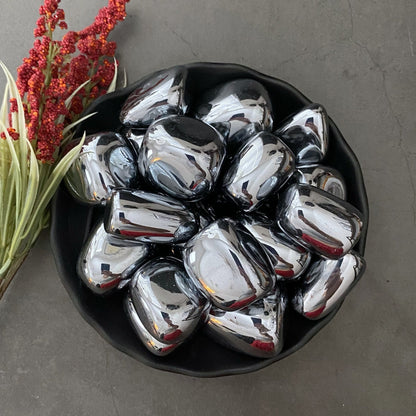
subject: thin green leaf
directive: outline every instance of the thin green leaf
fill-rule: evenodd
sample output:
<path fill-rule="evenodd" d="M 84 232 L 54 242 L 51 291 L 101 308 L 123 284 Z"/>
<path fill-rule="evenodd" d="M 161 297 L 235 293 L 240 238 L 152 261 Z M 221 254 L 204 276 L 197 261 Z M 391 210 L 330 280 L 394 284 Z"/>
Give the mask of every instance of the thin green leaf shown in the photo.
<path fill-rule="evenodd" d="M 71 129 L 85 120 L 97 114 L 97 112 L 96 112 L 89 114 L 70 124 L 63 129 L 63 136 L 65 136 Z"/>
<path fill-rule="evenodd" d="M 3 183 L 3 188 L 5 187 L 5 183 L 7 179 L 10 165 L 10 157 L 6 157 L 7 152 L 8 154 L 7 146 L 2 139 L 1 159 L 1 164 L 0 171 L 1 179 Z M 8 114 L 9 87 L 7 83 L 4 92 L 3 99 L 0 111 L 0 119 L 5 125 L 7 124 Z M 1 130 L 0 133 L 4 131 Z M 3 202 L 4 205 L 4 201 Z"/>
<path fill-rule="evenodd" d="M 7 85 L 5 86 L 2 103 L 0 111 L 0 118 L 3 122 L 5 124 L 7 123 L 8 115 L 8 105 L 9 93 L 9 89 Z"/>
<path fill-rule="evenodd" d="M 7 179 L 10 166 L 10 158 L 8 154 L 8 150 L 7 145 L 4 139 L 0 139 L 0 181 L 2 185 L 2 189 L 4 190 Z M 1 207 L 5 206 L 4 205 L 4 193 L 2 197 L 0 200 Z M 0 224 L 3 224 L 3 221 L 0 221 Z M 0 211 L 4 212 L 3 211 L 3 209 L 0 209 Z M 2 133 L 1 129 L 0 131 L 0 135 Z"/>
<path fill-rule="evenodd" d="M 74 138 L 75 134 L 74 130 L 73 132 L 69 133 L 62 139 L 60 147 L 61 149 L 65 149 L 66 145 Z"/>
<path fill-rule="evenodd" d="M 13 256 L 19 248 L 21 242 L 26 237 L 24 233 L 27 229 L 27 225 L 32 217 L 39 188 L 39 172 L 38 161 L 29 141 L 26 139 L 26 146 L 28 147 L 30 160 L 29 166 L 28 191 L 25 196 L 25 200 L 22 211 L 20 214 L 18 223 L 16 224 L 16 228 L 12 242 L 10 246 L 10 252 Z"/>
<path fill-rule="evenodd" d="M 13 259 L 9 258 L 3 263 L 2 263 L 3 265 L 0 269 L 0 276 L 2 276 L 9 268 L 12 262 L 12 260 Z"/>
<path fill-rule="evenodd" d="M 0 239 L 3 243 L 4 238 L 3 237 L 7 230 L 5 219 L 5 215 L 6 197 L 7 193 L 6 191 L 6 187 L 8 180 L 8 174 L 10 166 L 10 162 L 9 151 L 5 140 L 0 138 L 0 181 L 1 185 L 0 206 L 0 213 L 1 217 L 0 224 L 1 224 L 0 231 L 1 238 Z M 0 253 L 0 262 L 2 257 L 1 252 Z M 0 249 L 5 248 L 0 245 Z M 2 132 L 0 128 L 0 133 Z"/>
<path fill-rule="evenodd" d="M 5 214 L 4 223 L 3 225 L 4 229 L 2 233 L 2 246 L 5 247 L 9 233 L 9 222 L 12 218 L 10 216 L 13 210 L 16 216 L 20 211 L 21 194 L 20 173 L 20 169 L 19 160 L 16 153 L 13 142 L 4 124 L 0 119 L 0 130 L 2 130 L 5 135 L 5 143 L 7 144 L 7 148 L 10 155 L 10 170 L 7 178 L 4 192 L 5 192 L 6 199 L 3 207 Z"/>
<path fill-rule="evenodd" d="M 7 68 L 1 60 L 0 62 L 0 66 L 6 76 L 7 84 L 9 91 L 10 98 L 16 98 L 16 95 L 20 96 L 17 90 L 17 86 L 15 89 L 15 83 L 13 78 Z M 13 127 L 15 127 L 17 131 L 18 129 L 18 123 L 17 114 L 15 113 L 11 113 L 12 122 Z M 4 123 L 7 124 L 9 123 Z"/>
<path fill-rule="evenodd" d="M 123 70 L 123 75 L 124 75 L 123 77 L 122 88 L 125 88 L 127 85 L 128 80 L 127 75 L 126 69 L 124 67 Z"/>
<path fill-rule="evenodd" d="M 114 66 L 115 68 L 114 75 L 109 87 L 108 86 L 107 93 L 109 93 L 114 92 L 116 89 L 117 78 L 118 70 L 117 62 L 115 58 L 114 59 Z"/>
<path fill-rule="evenodd" d="M 65 101 L 65 105 L 68 110 L 70 106 L 73 99 L 79 91 L 89 83 L 91 82 L 91 80 L 87 80 L 76 89 Z"/>
<path fill-rule="evenodd" d="M 26 195 L 27 185 L 27 173 L 28 155 L 26 127 L 23 104 L 16 84 L 11 74 L 8 70 L 4 63 L 0 61 L 0 65 L 7 79 L 7 83 L 10 93 L 10 97 L 16 100 L 18 109 L 17 113 L 12 113 L 15 115 L 13 128 L 19 133 L 20 139 L 18 140 L 19 148 L 20 163 L 21 175 L 21 189 L 22 195 Z"/>
<path fill-rule="evenodd" d="M 36 224 L 36 222 L 43 213 L 63 178 L 74 161 L 78 156 L 84 142 L 86 134 L 85 136 L 85 132 L 79 144 L 68 152 L 58 163 L 54 168 L 48 180 L 44 190 L 42 190 L 41 195 L 42 195 L 40 201 L 36 203 L 36 206 L 29 224 L 24 235 L 24 237 L 31 235 L 31 230 Z"/>
<path fill-rule="evenodd" d="M 4 212 L 3 208 L 4 192 L 4 184 L 3 180 L 0 180 L 0 224 L 2 224 L 3 228 L 5 227 L 4 222 Z M 0 261 L 1 259 L 1 250 L 0 252 Z M 0 157 L 2 156 L 1 154 Z"/>
<path fill-rule="evenodd" d="M 17 179 L 18 179 L 18 187 L 15 189 L 20 192 L 21 188 L 20 187 L 20 176 L 21 172 L 18 155 L 15 148 L 13 139 L 10 136 L 5 125 L 4 125 L 2 121 L 0 121 L 0 127 L 3 131 L 5 135 L 5 138 L 11 158 L 11 161 L 10 174 L 15 174 Z M 20 206 L 15 208 L 18 210 Z"/>

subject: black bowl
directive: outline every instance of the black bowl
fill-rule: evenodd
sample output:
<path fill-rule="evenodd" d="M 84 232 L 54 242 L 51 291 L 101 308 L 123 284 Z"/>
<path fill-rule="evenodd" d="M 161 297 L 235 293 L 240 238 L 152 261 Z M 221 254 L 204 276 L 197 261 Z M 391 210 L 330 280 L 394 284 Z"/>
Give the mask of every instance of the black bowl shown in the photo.
<path fill-rule="evenodd" d="M 213 341 L 200 331 L 188 342 L 166 357 L 158 357 L 151 354 L 141 343 L 133 331 L 123 309 L 123 294 L 118 293 L 110 297 L 103 298 L 95 295 L 82 284 L 76 273 L 76 262 L 83 243 L 101 210 L 78 204 L 67 192 L 62 184 L 53 200 L 52 211 L 51 244 L 60 277 L 73 302 L 85 320 L 90 324 L 112 345 L 143 363 L 159 369 L 201 377 L 210 377 L 244 373 L 260 369 L 291 354 L 303 346 L 324 326 L 333 318 L 337 310 L 320 320 L 311 321 L 302 317 L 289 308 L 286 317 L 284 350 L 277 356 L 269 359 L 258 359 L 226 349 Z M 210 63 L 195 63 L 186 65 L 189 71 L 187 87 L 191 97 L 197 97 L 205 90 L 217 84 L 237 78 L 252 78 L 262 83 L 270 94 L 275 114 L 276 125 L 290 114 L 312 102 L 292 86 L 285 82 L 260 73 L 241 65 Z M 363 213 L 364 225 L 361 238 L 354 249 L 364 256 L 366 236 L 368 223 L 368 202 L 359 162 L 332 120 L 330 121 L 329 135 L 330 139 L 329 150 L 323 164 L 335 167 L 344 175 L 348 192 L 348 201 Z M 105 130 L 114 130 L 119 123 L 118 117 L 121 106 L 127 97 L 135 88 L 135 84 L 100 98 L 89 108 L 87 113 L 98 112 L 95 116 L 83 122 L 78 128 L 79 134 L 85 130 L 88 134 Z"/>

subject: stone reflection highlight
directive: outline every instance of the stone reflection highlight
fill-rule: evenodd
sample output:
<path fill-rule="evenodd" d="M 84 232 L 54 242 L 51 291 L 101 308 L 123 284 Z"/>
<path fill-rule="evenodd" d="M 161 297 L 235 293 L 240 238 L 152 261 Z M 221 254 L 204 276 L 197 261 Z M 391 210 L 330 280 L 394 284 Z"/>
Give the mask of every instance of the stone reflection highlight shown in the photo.
<path fill-rule="evenodd" d="M 77 273 L 89 289 L 98 294 L 102 294 L 110 292 L 117 288 L 121 281 L 129 279 L 134 272 L 149 256 L 151 249 L 148 244 L 125 241 L 111 236 L 106 233 L 102 221 L 100 221 L 92 231 L 79 256 L 77 266 Z"/>
<path fill-rule="evenodd" d="M 105 228 L 107 232 L 121 238 L 153 243 L 179 243 L 187 240 L 195 234 L 198 230 L 198 223 L 194 214 L 189 211 L 183 204 L 169 197 L 142 191 L 120 190 L 114 192 L 106 209 L 104 221 Z"/>
<path fill-rule="evenodd" d="M 120 120 L 122 124 L 126 126 L 143 127 L 148 126 L 154 121 L 164 116 L 175 114 L 185 114 L 187 107 L 187 103 L 185 91 L 185 87 L 187 75 L 187 69 L 181 66 L 177 66 L 150 75 L 143 80 L 129 96 L 122 108 L 120 114 Z"/>
<path fill-rule="evenodd" d="M 273 223 L 273 221 L 263 216 L 258 215 L 254 217 L 246 216 L 242 219 L 242 223 L 245 227 L 256 239 L 262 245 L 272 264 L 277 280 L 291 280 L 298 279 L 306 269 L 311 259 L 311 256 L 308 250 L 292 241 L 280 230 Z"/>
<path fill-rule="evenodd" d="M 110 196 L 113 189 L 117 187 L 136 187 L 138 179 L 138 172 L 136 163 L 136 159 L 129 147 L 125 143 L 121 135 L 113 132 L 105 132 L 87 136 L 78 157 L 71 166 L 64 179 L 68 190 L 80 202 L 93 205 L 105 204 Z"/>
<path fill-rule="evenodd" d="M 224 311 L 217 308 L 212 308 L 210 312 L 207 327 L 207 333 L 219 343 L 227 347 L 252 356 L 262 358 L 269 358 L 278 355 L 282 350 L 284 341 L 283 337 L 284 315 L 287 302 L 286 296 L 277 289 L 270 295 L 242 309 L 235 311 Z"/>
<path fill-rule="evenodd" d="M 322 105 L 318 104 L 311 104 L 299 112 L 291 116 L 276 130 L 275 134 L 283 140 L 294 153 L 296 157 L 296 165 L 306 165 L 320 162 L 326 154 L 328 147 L 328 117 L 326 111 Z"/>
<path fill-rule="evenodd" d="M 343 256 L 352 248 L 359 239 L 363 225 L 362 214 L 350 204 L 326 192 L 311 186 L 294 184 L 287 189 L 278 204 L 277 215 L 278 222 L 283 231 L 300 244 L 326 257 L 335 259 Z"/>
<path fill-rule="evenodd" d="M 188 117 L 170 116 L 157 121 L 150 126 L 143 140 L 139 160 L 140 173 L 157 189 L 175 198 L 195 201 L 206 197 L 212 190 L 217 179 L 225 154 L 225 146 L 223 138 L 213 127 L 200 121 Z"/>
<path fill-rule="evenodd" d="M 186 244 L 183 254 L 183 258 L 186 270 L 197 286 L 212 302 L 217 307 L 224 310 L 235 310 L 243 307 L 266 295 L 274 283 L 274 274 L 267 256 L 258 242 L 239 224 L 229 219 L 221 219 L 211 224 L 200 232 Z"/>
<path fill-rule="evenodd" d="M 346 200 L 346 187 L 345 182 L 341 174 L 335 169 L 330 167 L 318 165 L 301 166 L 297 168 L 293 176 L 297 183 L 311 185 L 323 190 L 341 199 Z"/>
<path fill-rule="evenodd" d="M 135 272 L 130 284 L 130 296 L 141 321 L 149 333 L 159 341 L 168 344 L 183 342 L 194 330 L 199 322 L 202 315 L 207 306 L 206 298 L 200 295 L 194 284 L 185 271 L 182 262 L 172 257 L 154 259 L 146 263 Z"/>
<path fill-rule="evenodd" d="M 294 308 L 305 317 L 309 319 L 318 319 L 322 318 L 338 307 L 342 301 L 361 276 L 365 269 L 365 261 L 361 256 L 354 252 L 350 252 L 338 260 L 322 259 L 317 260 L 310 268 L 307 273 L 303 282 L 294 297 L 293 302 Z"/>
<path fill-rule="evenodd" d="M 251 138 L 239 151 L 232 160 L 231 165 L 224 179 L 224 192 L 233 200 L 245 211 L 253 211 L 259 203 L 277 191 L 288 179 L 294 170 L 294 158 L 292 153 L 287 146 L 271 133 L 261 132 Z"/>
<path fill-rule="evenodd" d="M 196 111 L 195 117 L 205 122 L 213 125 L 217 128 L 227 137 L 230 144 L 236 145 L 242 142 L 247 133 L 241 130 L 252 124 L 250 131 L 255 132 L 259 130 L 271 130 L 273 125 L 272 108 L 269 96 L 263 85 L 256 81 L 251 79 L 237 79 L 217 86 L 204 94 Z M 240 138 L 240 131 L 242 134 Z"/>
<path fill-rule="evenodd" d="M 139 338 L 142 342 L 145 347 L 153 354 L 159 356 L 165 356 L 173 352 L 182 343 L 174 343 L 168 344 L 160 341 L 151 335 L 141 321 L 139 316 L 136 310 L 130 294 L 128 294 L 125 299 L 124 304 L 125 310 L 128 318 L 134 331 Z"/>

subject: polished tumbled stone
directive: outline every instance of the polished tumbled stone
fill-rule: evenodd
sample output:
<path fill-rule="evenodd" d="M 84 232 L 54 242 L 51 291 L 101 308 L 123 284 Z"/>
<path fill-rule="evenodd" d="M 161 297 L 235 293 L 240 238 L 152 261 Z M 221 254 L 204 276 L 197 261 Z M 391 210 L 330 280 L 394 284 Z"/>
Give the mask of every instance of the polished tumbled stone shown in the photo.
<path fill-rule="evenodd" d="M 139 168 L 142 176 L 148 180 L 155 188 L 176 198 L 194 201 L 205 197 L 212 191 L 220 171 L 221 166 L 225 156 L 225 146 L 223 138 L 213 127 L 201 121 L 182 116 L 170 116 L 154 122 L 148 129 L 145 135 L 141 146 L 139 158 Z"/>
<path fill-rule="evenodd" d="M 183 257 L 186 270 L 193 279 L 198 288 L 206 294 L 215 306 L 225 310 L 234 310 L 239 309 L 265 296 L 272 287 L 274 282 L 274 274 L 266 253 L 250 233 L 241 225 L 229 219 L 221 219 L 214 222 L 200 232 L 187 243 L 183 252 Z"/>
<path fill-rule="evenodd" d="M 167 115 L 178 114 L 185 114 L 187 107 L 185 88 L 187 73 L 187 69 L 181 66 L 177 66 L 150 75 L 142 80 L 132 93 L 129 96 L 123 106 L 120 113 L 120 120 L 123 125 L 141 127 L 148 126 L 157 119 Z"/>

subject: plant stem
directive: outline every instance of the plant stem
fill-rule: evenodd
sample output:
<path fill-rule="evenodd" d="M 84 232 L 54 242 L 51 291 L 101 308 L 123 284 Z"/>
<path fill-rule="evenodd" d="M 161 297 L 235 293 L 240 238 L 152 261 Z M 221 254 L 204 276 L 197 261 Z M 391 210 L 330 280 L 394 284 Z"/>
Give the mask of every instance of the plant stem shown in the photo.
<path fill-rule="evenodd" d="M 11 266 L 3 276 L 0 276 L 0 300 L 1 300 L 7 288 L 11 282 L 13 278 L 17 272 L 19 268 L 25 259 L 28 253 L 25 253 L 25 254 L 16 259 L 12 262 Z"/>

